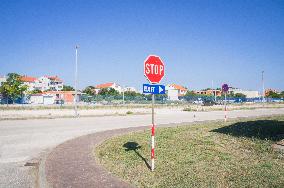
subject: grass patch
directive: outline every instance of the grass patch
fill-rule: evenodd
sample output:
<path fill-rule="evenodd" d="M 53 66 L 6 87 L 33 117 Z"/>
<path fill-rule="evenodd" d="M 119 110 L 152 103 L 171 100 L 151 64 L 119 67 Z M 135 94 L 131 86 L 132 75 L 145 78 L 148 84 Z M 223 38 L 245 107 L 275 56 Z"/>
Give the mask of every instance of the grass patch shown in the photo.
<path fill-rule="evenodd" d="M 197 109 L 194 109 L 190 107 L 187 107 L 182 110 L 184 111 L 190 111 L 188 112 L 193 111 L 197 111 Z"/>
<path fill-rule="evenodd" d="M 108 140 L 100 145 L 94 150 L 94 154 L 97 160 L 113 173 L 128 182 L 138 187 L 284 187 L 284 154 L 271 150 L 271 144 L 283 138 L 284 130 L 284 115 L 264 118 L 252 119 L 248 121 L 240 121 L 236 120 L 225 123 L 221 122 L 196 123 L 189 126 L 181 126 L 169 128 L 158 128 L 156 132 L 156 168 L 154 172 L 149 171 L 150 157 L 150 130 L 146 130 L 117 137 Z"/>
<path fill-rule="evenodd" d="M 131 111 L 127 111 L 126 114 L 129 115 L 133 114 L 133 112 Z"/>

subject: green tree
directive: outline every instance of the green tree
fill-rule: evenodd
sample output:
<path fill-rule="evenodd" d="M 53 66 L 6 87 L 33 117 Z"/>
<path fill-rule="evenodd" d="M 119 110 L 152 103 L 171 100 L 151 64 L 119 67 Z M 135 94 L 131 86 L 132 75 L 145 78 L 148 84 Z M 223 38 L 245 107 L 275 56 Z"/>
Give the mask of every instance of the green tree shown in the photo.
<path fill-rule="evenodd" d="M 95 89 L 95 87 L 93 86 L 87 86 L 83 91 L 83 93 L 87 93 L 85 94 L 93 96 L 96 94 Z"/>
<path fill-rule="evenodd" d="M 20 80 L 20 78 L 21 76 L 19 74 L 13 73 L 9 73 L 8 75 L 7 73 L 7 78 L 6 82 L 2 83 L 1 88 L 0 86 L 0 91 L 2 95 L 6 98 L 8 105 L 8 100 L 11 99 L 14 104 L 15 100 L 22 96 L 23 96 L 24 92 L 27 91 L 28 86 L 22 84 L 24 83 Z"/>
<path fill-rule="evenodd" d="M 187 91 L 187 94 L 186 92 L 185 96 L 190 97 L 195 97 L 199 95 L 193 92 L 195 91 Z"/>
<path fill-rule="evenodd" d="M 63 91 L 75 91 L 75 90 L 72 86 L 64 85 L 63 86 L 62 92 Z"/>
<path fill-rule="evenodd" d="M 98 94 L 104 96 L 118 96 L 119 94 L 119 92 L 113 88 L 104 88 L 100 90 Z"/>
<path fill-rule="evenodd" d="M 42 93 L 42 91 L 38 89 L 36 89 L 31 91 L 30 90 L 29 94 L 35 94 Z"/>
<path fill-rule="evenodd" d="M 234 96 L 237 98 L 246 98 L 246 95 L 245 95 L 241 93 L 236 93 Z"/>
<path fill-rule="evenodd" d="M 125 92 L 124 93 L 125 96 L 134 97 L 141 96 L 143 95 L 134 91 L 127 91 Z"/>
<path fill-rule="evenodd" d="M 267 97 L 274 98 L 281 98 L 281 94 L 275 93 L 277 92 L 269 91 L 268 95 L 267 96 Z"/>
<path fill-rule="evenodd" d="M 282 99 L 283 97 L 284 99 L 284 91 L 283 91 L 280 93 Z"/>

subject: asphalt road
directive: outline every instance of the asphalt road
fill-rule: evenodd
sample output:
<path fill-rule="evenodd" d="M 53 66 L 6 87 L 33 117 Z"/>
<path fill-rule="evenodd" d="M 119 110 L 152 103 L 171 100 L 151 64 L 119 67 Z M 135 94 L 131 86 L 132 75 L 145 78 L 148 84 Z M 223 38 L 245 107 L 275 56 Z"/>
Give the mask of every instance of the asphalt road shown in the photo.
<path fill-rule="evenodd" d="M 140 126 L 150 125 L 151 121 L 151 115 L 131 115 L 127 116 L 115 116 L 84 118 L 42 119 L 34 120 L 22 120 L 0 121 L 0 187 L 6 188 L 11 187 L 33 187 L 36 174 L 34 174 L 34 167 L 24 166 L 26 162 L 47 152 L 57 145 L 67 140 L 83 135 L 100 131 L 121 128 Z M 209 120 L 224 119 L 224 111 L 198 112 L 192 112 L 172 111 L 157 111 L 156 118 L 156 125 L 162 124 L 177 123 Z M 268 109 L 246 110 L 237 110 L 228 112 L 229 118 L 259 116 L 277 114 L 284 114 L 284 108 L 279 109 Z"/>

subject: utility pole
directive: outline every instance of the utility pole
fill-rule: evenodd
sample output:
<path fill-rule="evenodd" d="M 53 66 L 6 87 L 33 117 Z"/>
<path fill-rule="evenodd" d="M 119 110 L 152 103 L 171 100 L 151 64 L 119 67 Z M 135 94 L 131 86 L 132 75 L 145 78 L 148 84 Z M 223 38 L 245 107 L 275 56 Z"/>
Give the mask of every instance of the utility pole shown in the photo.
<path fill-rule="evenodd" d="M 263 97 L 262 98 L 262 102 L 264 103 L 265 92 L 264 85 L 264 71 L 262 71 L 262 93 Z"/>
<path fill-rule="evenodd" d="M 77 102 L 77 83 L 78 79 L 77 81 L 78 77 L 78 50 L 79 46 L 77 44 L 75 47 L 75 94 L 74 103 L 75 117 L 78 117 Z"/>

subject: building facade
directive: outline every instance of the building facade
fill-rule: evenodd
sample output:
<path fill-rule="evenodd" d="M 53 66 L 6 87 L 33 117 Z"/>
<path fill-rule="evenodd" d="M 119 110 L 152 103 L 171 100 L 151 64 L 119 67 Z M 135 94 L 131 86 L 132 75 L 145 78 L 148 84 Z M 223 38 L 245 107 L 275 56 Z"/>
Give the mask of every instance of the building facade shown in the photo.
<path fill-rule="evenodd" d="M 6 77 L 4 76 L 0 76 L 0 87 L 4 81 L 5 83 L 6 81 Z"/>
<path fill-rule="evenodd" d="M 178 92 L 178 96 L 184 96 L 188 90 L 189 89 L 187 89 L 184 87 L 180 85 L 174 84 L 168 84 L 166 87 L 166 91 L 173 90 L 177 90 Z"/>
<path fill-rule="evenodd" d="M 259 98 L 260 96 L 259 92 L 257 91 L 244 90 L 237 88 L 229 88 L 229 92 L 234 93 L 232 94 L 236 94 L 238 93 L 242 94 L 246 96 L 246 98 Z"/>
<path fill-rule="evenodd" d="M 211 96 L 209 95 L 216 96 L 221 96 L 222 95 L 222 91 L 217 89 L 208 89 L 206 90 L 198 90 L 193 92 L 196 94 L 202 95 L 206 95 Z"/>
<path fill-rule="evenodd" d="M 167 94 L 168 100 L 173 100 L 171 101 L 179 100 L 178 96 L 179 97 L 184 96 L 188 90 L 184 87 L 180 85 L 174 84 L 167 84 L 165 90 L 166 88 L 166 92 Z"/>

